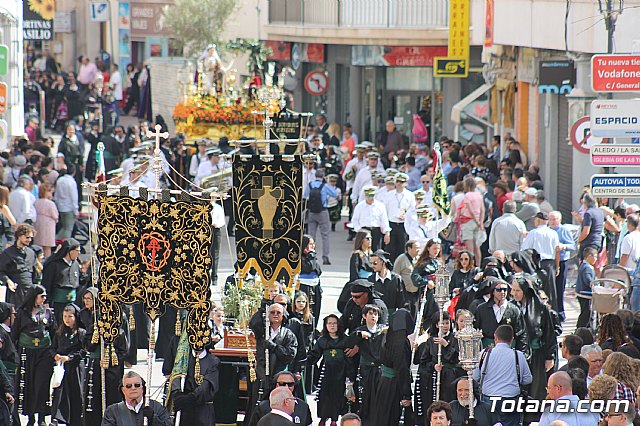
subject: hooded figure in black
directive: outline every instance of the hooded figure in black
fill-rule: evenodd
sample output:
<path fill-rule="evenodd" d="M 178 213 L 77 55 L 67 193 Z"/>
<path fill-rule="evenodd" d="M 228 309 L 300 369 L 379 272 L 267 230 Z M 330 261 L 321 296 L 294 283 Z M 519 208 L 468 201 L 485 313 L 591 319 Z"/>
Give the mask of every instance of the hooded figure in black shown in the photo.
<path fill-rule="evenodd" d="M 375 292 L 373 288 L 374 284 L 366 279 L 358 279 L 350 284 L 345 285 L 350 291 L 345 293 L 351 295 L 346 304 L 340 320 L 342 328 L 345 332 L 351 333 L 361 326 L 365 324 L 362 313 L 362 309 L 365 305 L 370 304 L 376 305 L 380 309 L 379 324 L 388 324 L 388 310 L 386 305 L 381 298 L 379 293 Z"/>
<path fill-rule="evenodd" d="M 55 362 L 63 363 L 65 373 L 61 385 L 53 390 L 52 419 L 70 425 L 80 425 L 82 413 L 82 378 L 80 363 L 84 355 L 85 330 L 79 327 L 79 318 L 80 308 L 74 304 L 68 304 L 60 315 L 62 320 L 53 338 L 53 343 L 50 350 Z"/>
<path fill-rule="evenodd" d="M 385 426 L 399 424 L 403 409 L 401 403 L 406 407 L 410 406 L 412 394 L 411 387 L 412 380 L 411 369 L 411 349 L 408 337 L 414 330 L 414 321 L 410 313 L 405 307 L 394 313 L 382 345 L 380 356 L 382 364 L 382 373 L 376 394 L 376 402 L 372 410 L 372 426 Z M 407 410 L 404 417 L 408 420 L 412 419 L 412 413 Z"/>
<path fill-rule="evenodd" d="M 50 353 L 51 338 L 54 328 L 54 319 L 51 310 L 45 307 L 46 291 L 43 287 L 38 285 L 29 290 L 22 305 L 18 310 L 12 331 L 12 339 L 17 342 L 20 355 L 17 381 L 19 388 L 18 402 L 20 413 L 29 417 L 28 426 L 32 426 L 35 421 L 35 415 L 38 414 L 38 424 L 44 422 L 44 417 L 49 414 L 49 386 L 53 368 L 53 359 Z"/>
<path fill-rule="evenodd" d="M 546 396 L 546 365 L 555 362 L 557 341 L 553 322 L 550 311 L 540 298 L 537 290 L 529 277 L 522 274 L 517 274 L 512 277 L 512 285 L 511 292 L 514 298 L 514 302 L 522 311 L 527 331 L 527 346 L 532 350 L 527 358 L 533 377 L 533 381 L 530 387 L 529 395 L 533 398 L 543 400 Z"/>
<path fill-rule="evenodd" d="M 80 278 L 81 272 L 80 265 L 77 259 L 80 252 L 80 243 L 72 237 L 63 242 L 59 250 L 50 256 L 45 262 L 43 266 L 43 275 L 42 284 L 47 291 L 49 303 L 53 302 L 53 306 L 56 317 L 56 322 L 61 325 L 62 319 L 62 313 L 66 306 L 76 300 L 76 292 L 80 285 Z"/>
<path fill-rule="evenodd" d="M 100 339 L 94 340 L 94 332 L 98 318 L 95 311 L 99 290 L 95 287 L 90 287 L 85 290 L 82 297 L 85 307 L 80 313 L 81 322 L 86 328 L 86 335 L 84 347 L 88 354 L 85 380 L 83 386 L 84 410 L 84 418 L 85 424 L 99 424 L 103 416 L 102 411 L 102 393 L 101 370 L 102 353 Z M 119 332 L 112 345 L 114 351 L 109 353 L 109 359 L 113 359 L 113 354 L 117 359 L 117 365 L 110 364 L 109 368 L 105 369 L 105 390 L 107 407 L 122 400 L 122 395 L 120 387 L 120 382 L 124 372 L 124 358 L 128 351 L 129 343 L 127 338 L 129 330 L 125 330 L 126 319 L 123 314 L 122 323 Z"/>
<path fill-rule="evenodd" d="M 490 295 L 491 291 L 491 283 L 494 281 L 500 279 L 496 276 L 487 274 L 498 274 L 492 270 L 488 270 L 483 276 L 484 278 L 478 282 L 475 282 L 463 290 L 456 306 L 456 311 L 462 309 L 469 310 L 474 316 L 478 306 L 486 301 L 484 297 L 486 295 Z"/>

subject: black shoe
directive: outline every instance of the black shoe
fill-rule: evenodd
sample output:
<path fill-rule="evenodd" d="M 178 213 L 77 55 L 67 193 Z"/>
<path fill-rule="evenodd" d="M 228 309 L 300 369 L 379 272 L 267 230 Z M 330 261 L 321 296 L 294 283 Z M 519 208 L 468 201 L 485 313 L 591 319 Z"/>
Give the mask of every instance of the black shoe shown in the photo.
<path fill-rule="evenodd" d="M 323 257 L 323 265 L 331 265 L 331 262 L 330 262 L 328 257 L 324 256 Z"/>
<path fill-rule="evenodd" d="M 334 232 L 336 231 L 336 225 L 334 222 L 331 226 L 331 231 Z"/>
<path fill-rule="evenodd" d="M 354 235 L 349 235 L 346 241 L 350 242 L 354 240 Z"/>

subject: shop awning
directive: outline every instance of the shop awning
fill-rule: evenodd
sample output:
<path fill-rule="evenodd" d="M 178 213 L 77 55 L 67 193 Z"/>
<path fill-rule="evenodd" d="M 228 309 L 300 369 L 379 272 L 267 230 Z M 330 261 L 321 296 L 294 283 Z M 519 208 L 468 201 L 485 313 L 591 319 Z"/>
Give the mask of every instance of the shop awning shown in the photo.
<path fill-rule="evenodd" d="M 493 84 L 484 84 L 475 90 L 457 103 L 452 107 L 451 116 L 451 120 L 455 123 L 459 125 L 461 124 L 463 110 L 470 104 L 483 95 L 493 87 Z M 471 113 L 465 112 L 465 114 L 483 123 L 486 123 L 486 120 L 480 118 Z"/>

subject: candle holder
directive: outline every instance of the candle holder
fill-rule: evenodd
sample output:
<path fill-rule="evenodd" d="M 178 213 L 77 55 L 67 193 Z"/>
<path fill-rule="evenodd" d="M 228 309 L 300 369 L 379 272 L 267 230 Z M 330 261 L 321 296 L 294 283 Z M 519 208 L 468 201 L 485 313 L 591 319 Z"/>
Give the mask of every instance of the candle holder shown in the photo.
<path fill-rule="evenodd" d="M 467 373 L 470 387 L 469 394 L 469 408 L 470 418 L 474 418 L 473 395 L 473 371 L 478 365 L 480 361 L 480 356 L 482 349 L 482 331 L 473 328 L 471 318 L 466 318 L 464 329 L 456 331 L 455 335 L 458 341 L 459 349 L 459 358 L 461 366 Z"/>
<path fill-rule="evenodd" d="M 439 308 L 438 337 L 443 338 L 442 328 L 441 324 L 443 320 L 444 307 L 449 300 L 449 289 L 450 275 L 444 265 L 440 265 L 436 271 L 435 275 L 436 281 L 436 286 L 434 290 L 434 298 Z M 441 371 L 438 371 L 437 376 L 435 400 L 439 400 L 441 379 Z M 438 345 L 438 364 L 442 364 L 442 345 Z"/>

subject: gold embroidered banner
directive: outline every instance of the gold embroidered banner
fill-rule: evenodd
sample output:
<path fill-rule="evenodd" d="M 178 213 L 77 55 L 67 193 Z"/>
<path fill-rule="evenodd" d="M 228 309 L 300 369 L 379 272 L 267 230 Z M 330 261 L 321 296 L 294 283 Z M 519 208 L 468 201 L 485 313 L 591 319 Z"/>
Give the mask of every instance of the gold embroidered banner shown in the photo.
<path fill-rule="evenodd" d="M 245 275 L 251 267 L 256 268 L 266 287 L 274 282 L 284 269 L 292 277 L 300 272 L 301 243 L 303 234 L 302 211 L 302 159 L 300 155 L 286 159 L 276 154 L 269 162 L 257 155 L 248 158 L 236 155 L 233 162 L 233 197 L 237 260 L 241 276 Z"/>
<path fill-rule="evenodd" d="M 211 204 L 204 202 L 163 202 L 159 200 L 145 200 L 122 196 L 98 196 L 99 205 L 98 228 L 99 243 L 97 254 L 100 262 L 99 281 L 99 314 L 98 327 L 107 344 L 117 337 L 121 321 L 121 304 L 143 303 L 148 314 L 153 320 L 162 315 L 165 305 L 188 310 L 187 327 L 190 345 L 197 350 L 209 343 L 207 320 L 211 306 L 210 297 L 210 269 L 212 262 L 210 251 L 212 241 Z"/>

